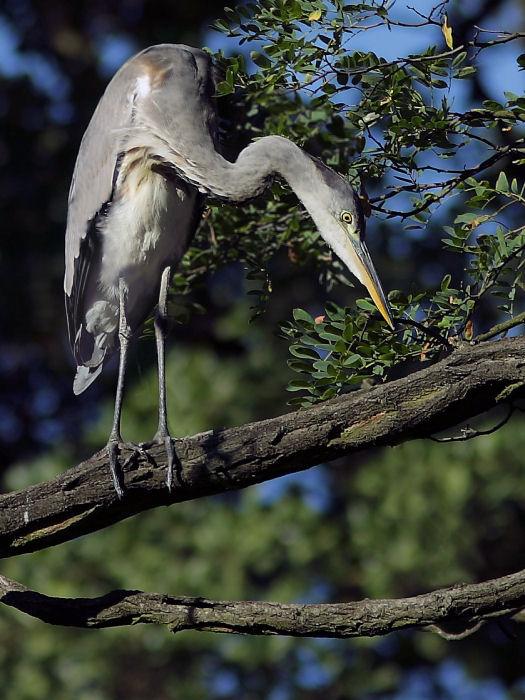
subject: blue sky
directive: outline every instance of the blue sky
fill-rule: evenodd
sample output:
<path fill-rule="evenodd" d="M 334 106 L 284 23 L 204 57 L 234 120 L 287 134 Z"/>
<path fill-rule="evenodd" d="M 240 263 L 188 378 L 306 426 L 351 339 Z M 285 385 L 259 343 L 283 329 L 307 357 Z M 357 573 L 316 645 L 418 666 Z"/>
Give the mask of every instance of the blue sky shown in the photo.
<path fill-rule="evenodd" d="M 348 51 L 357 50 L 372 51 L 389 61 L 413 53 L 417 53 L 430 45 L 434 45 L 443 50 L 447 50 L 444 38 L 440 28 L 435 25 L 415 28 L 393 27 L 389 31 L 385 26 L 370 29 L 356 34 L 348 43 Z M 483 80 L 494 99 L 504 100 L 504 90 L 522 94 L 524 85 L 523 74 L 518 71 L 516 58 L 524 49 L 516 42 L 511 42 L 481 53 L 477 64 Z M 507 0 L 492 14 L 483 29 L 488 29 L 513 32 L 524 28 L 524 16 L 523 7 L 518 0 Z M 436 4 L 436 0 L 397 0 L 391 16 L 399 21 L 414 23 L 420 20 L 409 7 L 414 5 L 421 14 L 429 13 Z M 237 38 L 229 38 L 217 32 L 211 31 L 205 37 L 205 43 L 214 51 L 221 49 L 233 53 L 239 49 Z M 477 4 L 474 0 L 464 0 L 458 5 L 467 17 Z M 244 50 L 253 49 L 254 44 L 244 44 Z M 483 39 L 495 38 L 486 34 Z"/>
<path fill-rule="evenodd" d="M 26 73 L 40 89 L 58 102 L 62 102 L 67 98 L 68 86 L 61 78 L 56 66 L 35 53 L 19 50 L 17 29 L 0 16 L 0 74 L 10 78 Z M 431 43 L 445 49 L 444 39 L 439 27 L 429 26 L 416 28 L 393 27 L 390 31 L 383 26 L 356 34 L 347 45 L 349 50 L 372 50 L 389 61 L 409 53 L 416 53 Z M 523 48 L 513 42 L 493 49 L 480 55 L 478 66 L 483 80 L 487 85 L 492 97 L 499 100 L 504 99 L 504 89 L 520 94 L 523 90 L 523 74 L 517 71 L 516 58 Z M 99 54 L 101 73 L 109 78 L 122 63 L 135 52 L 142 48 L 127 35 L 103 34 L 95 39 Z M 506 0 L 492 15 L 484 28 L 513 31 L 524 25 L 523 10 L 518 0 Z M 394 7 L 393 16 L 402 21 L 412 22 L 418 18 L 407 7 L 414 4 L 421 13 L 429 12 L 436 4 L 436 0 L 398 0 Z M 210 30 L 204 33 L 204 44 L 216 51 L 220 48 L 233 53 L 239 49 L 237 40 Z M 476 3 L 472 0 L 464 0 L 459 6 L 467 16 Z M 247 51 L 253 48 L 253 44 L 245 44 L 242 48 Z"/>

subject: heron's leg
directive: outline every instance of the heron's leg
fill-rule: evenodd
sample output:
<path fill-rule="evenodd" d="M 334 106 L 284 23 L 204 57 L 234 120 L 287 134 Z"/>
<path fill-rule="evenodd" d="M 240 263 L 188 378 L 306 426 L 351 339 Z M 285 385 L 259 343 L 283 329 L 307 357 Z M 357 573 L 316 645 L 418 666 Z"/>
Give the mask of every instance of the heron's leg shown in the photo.
<path fill-rule="evenodd" d="M 153 440 L 158 443 L 163 442 L 166 450 L 168 463 L 167 485 L 170 492 L 173 482 L 175 457 L 174 456 L 174 445 L 167 424 L 166 391 L 165 360 L 165 343 L 168 325 L 168 293 L 171 276 L 171 267 L 167 266 L 163 271 L 161 280 L 158 305 L 154 322 L 158 362 L 159 417 L 158 428 Z"/>
<path fill-rule="evenodd" d="M 167 424 L 166 393 L 165 360 L 165 342 L 167 334 L 168 314 L 168 292 L 171 273 L 171 267 L 167 266 L 162 273 L 159 295 L 159 299 L 154 321 L 158 363 L 159 416 L 158 427 L 154 440 L 160 440 L 169 435 Z"/>
<path fill-rule="evenodd" d="M 124 389 L 125 377 L 127 365 L 128 353 L 128 349 L 131 336 L 131 329 L 128 322 L 126 312 L 127 288 L 123 278 L 119 278 L 119 333 L 118 331 L 120 350 L 118 380 L 115 400 L 114 415 L 112 427 L 107 446 L 111 472 L 112 477 L 115 489 L 119 498 L 123 498 L 123 491 L 118 463 L 118 455 L 119 443 L 122 443 L 121 430 L 120 426 Z"/>

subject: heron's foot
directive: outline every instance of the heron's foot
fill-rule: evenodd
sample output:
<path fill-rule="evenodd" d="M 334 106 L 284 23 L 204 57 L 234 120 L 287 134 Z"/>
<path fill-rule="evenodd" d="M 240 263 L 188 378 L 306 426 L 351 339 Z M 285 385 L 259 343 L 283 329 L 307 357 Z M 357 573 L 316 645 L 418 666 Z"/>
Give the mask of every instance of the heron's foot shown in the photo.
<path fill-rule="evenodd" d="M 175 439 L 171 437 L 168 433 L 157 432 L 152 441 L 147 443 L 141 443 L 141 447 L 146 448 L 146 449 L 152 446 L 161 444 L 165 447 L 167 459 L 167 467 L 166 484 L 169 492 L 171 493 L 173 486 L 175 475 L 176 460 L 175 453 Z"/>
<path fill-rule="evenodd" d="M 106 447 L 108 454 L 111 475 L 115 491 L 120 501 L 124 495 L 123 476 L 118 459 L 119 449 L 119 441 L 115 440 L 110 440 Z"/>
<path fill-rule="evenodd" d="M 106 447 L 109 459 L 110 469 L 113 485 L 120 501 L 124 495 L 124 469 L 134 460 L 140 455 L 148 458 L 147 454 L 141 445 L 125 442 L 121 439 L 114 439 L 110 438 Z M 133 451 L 126 459 L 121 466 L 118 458 L 122 446 Z"/>

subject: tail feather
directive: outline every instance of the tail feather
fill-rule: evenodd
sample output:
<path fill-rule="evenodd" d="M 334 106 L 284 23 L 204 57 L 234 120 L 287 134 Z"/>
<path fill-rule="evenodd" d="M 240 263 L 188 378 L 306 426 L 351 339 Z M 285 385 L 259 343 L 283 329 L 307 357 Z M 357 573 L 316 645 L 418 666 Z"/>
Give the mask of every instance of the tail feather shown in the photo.
<path fill-rule="evenodd" d="M 103 362 L 94 367 L 90 367 L 82 365 L 78 366 L 73 383 L 73 391 L 75 395 L 79 395 L 89 387 L 94 382 L 101 372 L 103 368 Z"/>
<path fill-rule="evenodd" d="M 73 384 L 73 392 L 77 395 L 86 390 L 102 371 L 104 365 L 114 351 L 113 343 L 115 339 L 115 319 L 103 315 L 97 316 L 101 309 L 105 312 L 109 306 L 106 302 L 97 302 L 86 314 L 87 322 L 80 324 L 75 336 L 72 348 L 77 364 L 77 369 Z"/>

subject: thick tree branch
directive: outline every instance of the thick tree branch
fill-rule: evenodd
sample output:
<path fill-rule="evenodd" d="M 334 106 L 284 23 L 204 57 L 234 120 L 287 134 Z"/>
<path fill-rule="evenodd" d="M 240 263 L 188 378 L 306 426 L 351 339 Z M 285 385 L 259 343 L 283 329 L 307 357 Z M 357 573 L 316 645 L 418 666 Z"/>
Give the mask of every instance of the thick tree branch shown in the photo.
<path fill-rule="evenodd" d="M 0 555 L 5 557 L 50 546 L 106 526 L 149 508 L 240 488 L 296 471 L 376 445 L 394 445 L 410 439 L 426 437 L 457 424 L 502 403 L 525 396 L 525 338 L 512 338 L 458 349 L 442 361 L 404 378 L 367 390 L 361 390 L 309 408 L 241 427 L 217 429 L 182 439 L 176 443 L 177 475 L 171 495 L 165 485 L 166 456 L 162 447 L 151 448 L 148 455 L 135 455 L 125 469 L 125 497 L 119 502 L 112 485 L 106 454 L 102 452 L 50 481 L 0 497 Z M 122 449 L 121 459 L 123 463 L 134 454 L 131 450 Z"/>
<path fill-rule="evenodd" d="M 165 624 L 174 632 L 190 629 L 204 631 L 259 635 L 277 634 L 304 637 L 327 637 L 340 638 L 384 635 L 397 630 L 415 627 L 427 628 L 449 639 L 462 638 L 475 631 L 488 619 L 513 615 L 525 607 L 525 570 L 488 582 L 456 586 L 409 598 L 373 600 L 330 604 L 288 604 L 259 601 L 218 601 L 191 597 L 118 590 L 98 598 L 66 599 L 42 595 L 0 575 L 0 601 L 50 624 L 92 628 L 114 627 L 142 623 Z"/>

